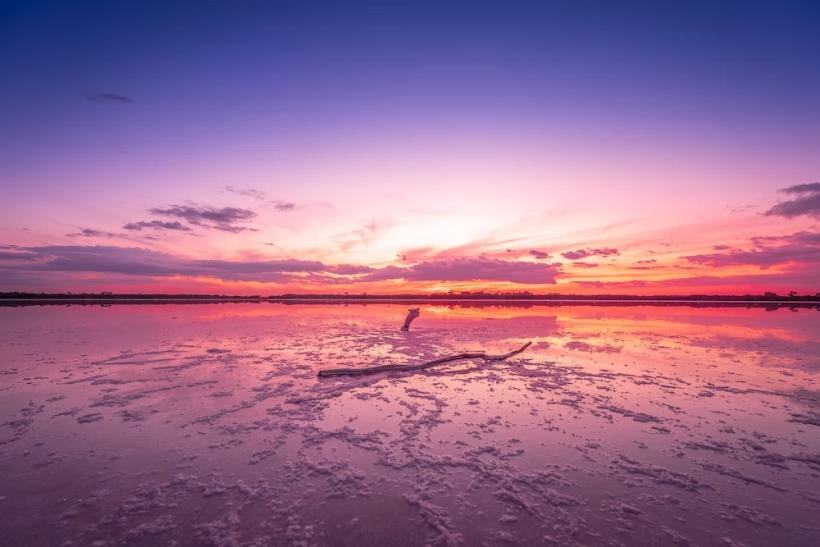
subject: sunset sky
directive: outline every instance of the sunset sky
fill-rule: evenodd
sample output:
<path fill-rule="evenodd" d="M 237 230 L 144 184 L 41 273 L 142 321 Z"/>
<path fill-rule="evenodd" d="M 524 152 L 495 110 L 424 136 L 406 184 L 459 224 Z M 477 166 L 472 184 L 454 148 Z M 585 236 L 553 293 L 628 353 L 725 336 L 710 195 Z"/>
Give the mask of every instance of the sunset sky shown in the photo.
<path fill-rule="evenodd" d="M 6 2 L 0 8 L 0 290 L 274 294 L 288 292 L 404 293 L 455 290 L 526 290 L 539 293 L 730 294 L 820 290 L 820 5 L 814 2 L 332 2 Z"/>

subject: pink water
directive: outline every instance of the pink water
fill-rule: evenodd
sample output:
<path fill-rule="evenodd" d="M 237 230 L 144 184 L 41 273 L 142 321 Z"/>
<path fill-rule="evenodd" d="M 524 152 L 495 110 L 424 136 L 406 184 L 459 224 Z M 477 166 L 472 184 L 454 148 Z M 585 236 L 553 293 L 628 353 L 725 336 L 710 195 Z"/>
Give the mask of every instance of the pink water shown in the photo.
<path fill-rule="evenodd" d="M 650 545 L 820 545 L 820 312 L 814 309 L 575 306 L 490 307 L 424 306 L 410 333 L 399 333 L 407 305 L 177 304 L 0 308 L 0 536 L 7 545 L 501 545 L 509 544 Z M 315 375 L 320 368 L 414 363 L 465 350 L 508 351 L 532 341 L 528 351 L 506 362 L 465 361 L 419 373 L 321 379 Z"/>

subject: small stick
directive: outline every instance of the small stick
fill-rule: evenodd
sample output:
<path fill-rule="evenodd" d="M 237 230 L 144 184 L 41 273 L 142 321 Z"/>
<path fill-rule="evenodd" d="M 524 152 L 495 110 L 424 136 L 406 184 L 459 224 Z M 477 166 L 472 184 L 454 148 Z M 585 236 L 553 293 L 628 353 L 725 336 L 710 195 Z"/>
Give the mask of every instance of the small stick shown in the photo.
<path fill-rule="evenodd" d="M 488 354 L 484 351 L 476 352 L 466 352 L 454 355 L 444 357 L 423 363 L 412 365 L 384 365 L 362 368 L 344 368 L 319 370 L 318 377 L 343 376 L 356 376 L 374 374 L 385 372 L 407 372 L 424 370 L 431 367 L 458 360 L 480 358 L 486 361 L 502 361 L 519 354 L 526 350 L 533 342 L 528 342 L 520 348 L 505 354 L 497 355 Z"/>
<path fill-rule="evenodd" d="M 408 314 L 400 330 L 405 332 L 409 331 L 410 325 L 415 318 L 419 317 L 420 313 L 419 308 L 411 308 L 408 310 Z"/>

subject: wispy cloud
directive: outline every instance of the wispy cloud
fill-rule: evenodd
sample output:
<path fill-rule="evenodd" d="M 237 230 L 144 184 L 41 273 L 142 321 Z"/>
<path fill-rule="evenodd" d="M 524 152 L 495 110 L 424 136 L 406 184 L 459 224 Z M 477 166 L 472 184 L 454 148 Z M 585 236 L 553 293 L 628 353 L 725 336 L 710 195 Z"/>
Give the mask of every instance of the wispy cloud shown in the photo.
<path fill-rule="evenodd" d="M 100 230 L 85 228 L 75 233 L 65 234 L 69 237 L 76 238 L 107 238 L 120 237 L 120 234 Z"/>
<path fill-rule="evenodd" d="M 296 207 L 294 203 L 281 200 L 274 200 L 270 202 L 273 207 L 278 211 L 285 212 L 293 210 Z"/>
<path fill-rule="evenodd" d="M 90 101 L 97 103 L 116 103 L 123 104 L 134 103 L 133 99 L 125 95 L 108 92 L 98 92 L 100 93 L 91 94 L 87 96 Z"/>
<path fill-rule="evenodd" d="M 359 228 L 343 234 L 340 236 L 341 240 L 340 246 L 342 251 L 348 251 L 358 246 L 367 246 L 371 243 L 387 228 L 393 225 L 391 222 L 375 219 L 364 224 Z"/>
<path fill-rule="evenodd" d="M 271 206 L 277 211 L 286 212 L 294 210 L 296 207 L 295 203 L 278 199 L 269 200 L 267 192 L 253 188 L 238 188 L 231 186 L 226 186 L 225 190 L 231 193 L 251 198 L 258 201 L 263 202 Z"/>
<path fill-rule="evenodd" d="M 252 198 L 259 201 L 264 201 L 266 198 L 266 194 L 264 191 L 252 188 L 236 188 L 232 186 L 226 186 L 225 190 L 231 193 L 248 197 Z"/>

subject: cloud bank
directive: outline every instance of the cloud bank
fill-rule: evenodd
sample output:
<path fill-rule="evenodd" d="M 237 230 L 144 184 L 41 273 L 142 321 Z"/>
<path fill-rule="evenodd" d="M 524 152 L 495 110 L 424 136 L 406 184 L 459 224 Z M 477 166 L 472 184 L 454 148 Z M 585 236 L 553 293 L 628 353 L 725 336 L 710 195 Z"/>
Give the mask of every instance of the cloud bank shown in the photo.
<path fill-rule="evenodd" d="M 402 279 L 416 281 L 503 281 L 517 283 L 550 284 L 555 282 L 558 273 L 557 265 L 481 258 L 469 258 L 427 261 L 406 267 L 389 266 L 380 268 L 351 264 L 325 264 L 319 261 L 291 259 L 240 261 L 188 259 L 145 248 L 109 246 L 53 245 L 34 247 L 14 247 L 0 255 L 0 275 L 18 274 L 22 272 L 74 272 L 120 274 L 133 276 L 166 277 L 174 276 L 209 277 L 228 281 L 290 282 L 325 283 L 329 284 L 366 282 Z"/>
<path fill-rule="evenodd" d="M 691 263 L 714 267 L 739 266 L 757 266 L 763 269 L 795 263 L 806 264 L 820 264 L 820 232 L 801 231 L 789 235 L 779 236 L 765 236 L 752 238 L 753 249 L 731 249 L 720 252 L 686 256 L 684 259 Z"/>

